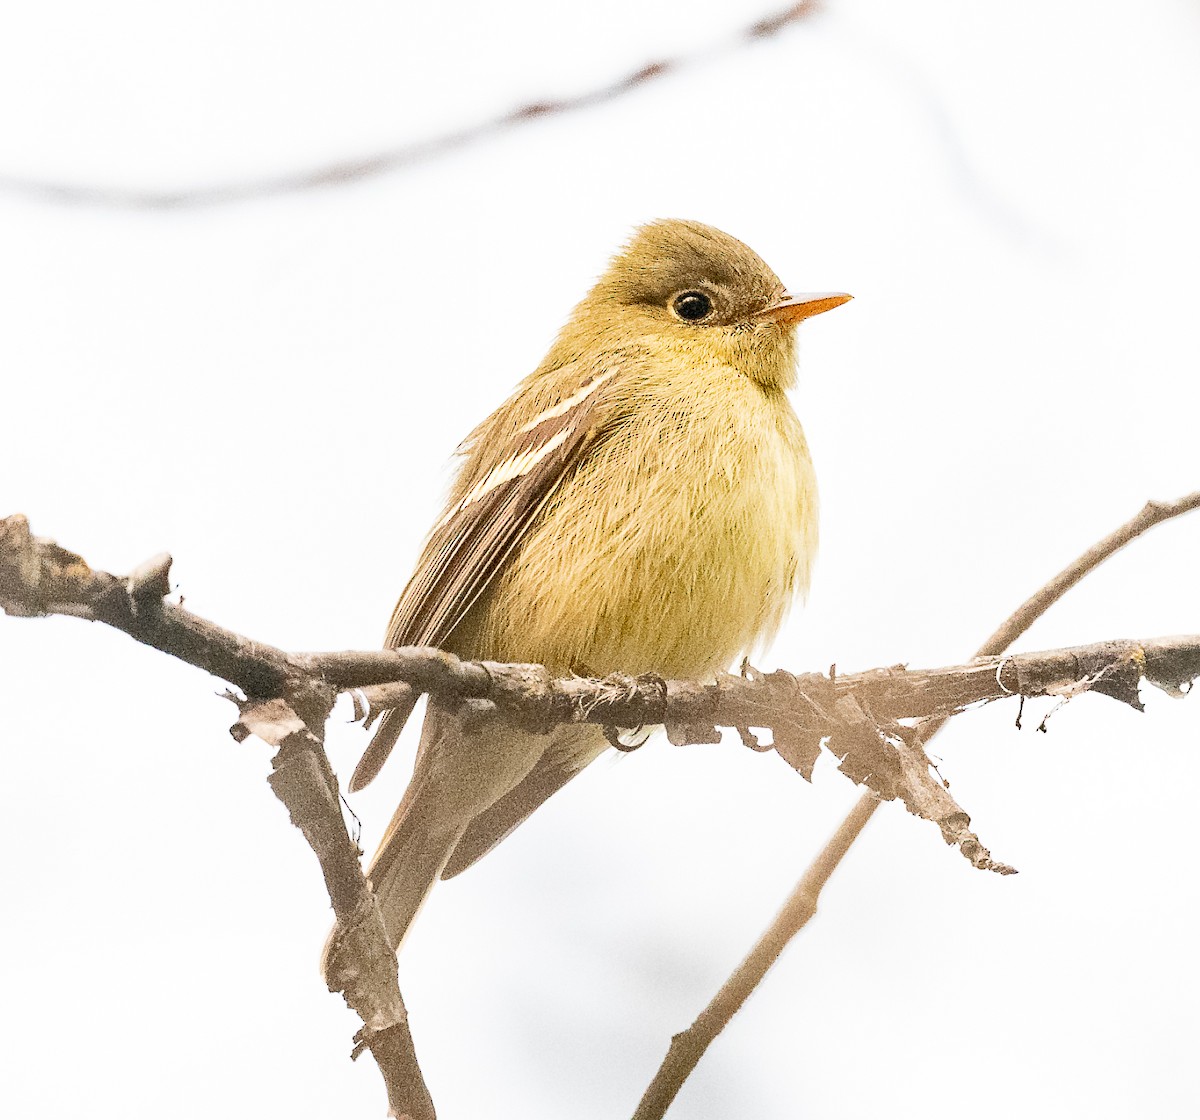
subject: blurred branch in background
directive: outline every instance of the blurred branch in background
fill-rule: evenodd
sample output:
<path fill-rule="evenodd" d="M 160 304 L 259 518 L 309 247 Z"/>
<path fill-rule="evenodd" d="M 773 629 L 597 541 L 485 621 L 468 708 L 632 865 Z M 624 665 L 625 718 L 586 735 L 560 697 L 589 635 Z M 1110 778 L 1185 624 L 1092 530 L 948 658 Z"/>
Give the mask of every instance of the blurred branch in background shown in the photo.
<path fill-rule="evenodd" d="M 660 1120 L 709 1046 L 745 1003 L 786 947 L 816 913 L 820 893 L 881 802 L 873 792 L 864 794 L 811 864 L 772 923 L 691 1026 L 673 1037 L 667 1055 L 637 1107 L 633 1120 Z M 1073 586 L 1120 549 L 1156 525 L 1200 508 L 1200 490 L 1173 502 L 1150 502 L 1135 516 L 1079 556 L 1026 601 L 979 647 L 976 658 L 993 658 L 1004 651 Z M 918 726 L 919 738 L 926 743 L 946 724 L 949 714 L 926 719 Z M 1180 694 L 1184 680 L 1159 682 L 1169 693 Z M 996 672 L 997 683 L 1004 689 L 1001 669 L 1016 657 L 1003 660 Z"/>
<path fill-rule="evenodd" d="M 801 880 L 778 917 L 691 1028 L 677 1035 L 634 1120 L 661 1118 L 703 1053 L 753 991 L 787 944 L 815 913 L 820 891 L 882 800 L 900 800 L 911 813 L 931 821 L 977 867 L 1008 875 L 1013 869 L 991 859 L 923 748 L 951 715 L 984 701 L 1049 695 L 1064 702 L 1086 691 L 1098 691 L 1140 709 L 1138 686 L 1144 678 L 1179 696 L 1200 673 L 1200 636 L 1135 642 L 1110 642 L 1036 654 L 997 656 L 1058 598 L 1109 556 L 1152 526 L 1200 507 L 1200 491 L 1173 503 L 1149 503 L 1138 515 L 1093 547 L 1028 600 L 983 646 L 971 664 L 938 670 L 881 669 L 845 676 L 744 671 L 706 685 L 651 676 L 553 679 L 543 666 L 469 662 L 430 648 L 293 654 L 244 638 L 167 601 L 171 557 L 159 554 L 124 578 L 92 569 L 82 557 L 33 534 L 21 514 L 0 520 L 0 609 L 17 616 L 66 615 L 105 623 L 152 647 L 222 677 L 246 692 L 233 733 L 239 740 L 253 734 L 277 748 L 270 784 L 318 857 L 340 929 L 336 983 L 363 1022 L 354 1055 L 371 1048 L 386 1081 L 393 1116 L 432 1120 L 433 1106 L 419 1069 L 397 980 L 396 959 L 340 810 L 338 784 L 324 750 L 323 727 L 338 693 L 354 692 L 358 719 L 385 707 L 399 687 L 489 706 L 505 718 L 538 731 L 566 722 L 591 722 L 610 727 L 662 723 L 675 744 L 718 742 L 722 726 L 737 728 L 744 746 L 775 751 L 807 779 L 822 748 L 830 750 L 845 775 L 869 789 Z M 755 729 L 771 729 L 773 742 L 762 745 Z"/>
<path fill-rule="evenodd" d="M 31 195 L 50 201 L 125 209 L 169 209 L 218 205 L 348 183 L 424 163 L 535 120 L 590 108 L 619 98 L 659 78 L 769 38 L 821 11 L 821 0 L 804 0 L 759 19 L 704 52 L 650 62 L 605 86 L 568 97 L 538 101 L 522 105 L 502 115 L 433 138 L 399 146 L 356 159 L 340 161 L 281 176 L 219 186 L 162 191 L 80 185 L 0 176 L 0 189 Z"/>

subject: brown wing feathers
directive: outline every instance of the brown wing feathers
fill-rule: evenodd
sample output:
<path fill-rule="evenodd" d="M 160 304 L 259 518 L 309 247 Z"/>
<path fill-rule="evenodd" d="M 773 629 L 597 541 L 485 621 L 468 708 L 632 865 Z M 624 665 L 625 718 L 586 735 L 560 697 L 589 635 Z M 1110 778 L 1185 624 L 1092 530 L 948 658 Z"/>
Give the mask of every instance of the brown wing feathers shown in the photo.
<path fill-rule="evenodd" d="M 384 644 L 389 648 L 412 644 L 452 648 L 452 633 L 501 570 L 560 483 L 576 465 L 593 436 L 599 389 L 616 371 L 608 370 L 584 380 L 577 392 L 553 403 L 517 429 L 503 451 L 486 445 L 492 433 L 487 422 L 472 435 L 463 474 L 474 480 L 459 497 L 460 486 L 430 537 L 394 611 Z M 378 773 L 399 736 L 417 698 L 415 693 L 410 704 L 387 713 L 351 779 L 350 790 L 361 789 Z"/>

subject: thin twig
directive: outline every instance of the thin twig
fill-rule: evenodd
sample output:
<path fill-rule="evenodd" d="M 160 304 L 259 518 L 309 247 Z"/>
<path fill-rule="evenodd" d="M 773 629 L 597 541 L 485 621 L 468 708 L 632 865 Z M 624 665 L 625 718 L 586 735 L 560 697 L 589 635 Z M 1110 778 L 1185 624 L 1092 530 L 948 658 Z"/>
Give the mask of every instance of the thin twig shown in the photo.
<path fill-rule="evenodd" d="M 655 1120 L 662 1117 L 710 1044 L 738 1011 L 780 955 L 788 943 L 815 913 L 819 894 L 832 871 L 865 826 L 877 803 L 873 797 L 864 795 L 848 815 L 797 885 L 770 926 L 690 1028 L 673 1036 L 666 1059 L 639 1104 L 632 1120 Z"/>
<path fill-rule="evenodd" d="M 674 1036 L 667 1055 L 641 1100 L 632 1120 L 660 1120 L 705 1051 L 742 1006 L 786 946 L 816 913 L 820 893 L 880 803 L 873 793 L 863 795 L 809 867 L 783 908 L 750 952 L 689 1028 Z M 1093 546 L 1022 604 L 979 648 L 976 657 L 991 657 L 1003 652 L 1074 585 L 1121 548 L 1157 524 L 1200 508 L 1200 490 L 1171 503 L 1150 502 L 1133 518 Z M 922 726 L 922 737 L 925 743 L 946 723 L 947 715 L 927 720 Z"/>
<path fill-rule="evenodd" d="M 1200 508 L 1200 490 L 1172 502 L 1149 501 L 1136 516 L 1090 548 L 1019 607 L 978 649 L 977 658 L 1001 654 L 1059 599 L 1089 573 L 1126 545 L 1156 525 Z"/>
<path fill-rule="evenodd" d="M 174 191 L 156 191 L 133 188 L 89 186 L 12 177 L 0 178 L 0 188 L 58 202 L 125 209 L 173 209 L 217 205 L 338 185 L 422 164 L 533 121 L 590 108 L 617 99 L 669 73 L 674 73 L 770 37 L 820 11 L 819 0 L 803 0 L 768 15 L 732 34 L 723 44 L 695 54 L 653 61 L 602 87 L 568 97 L 531 102 L 498 116 L 427 140 L 401 145 L 376 153 L 281 176 L 210 187 L 185 188 Z"/>

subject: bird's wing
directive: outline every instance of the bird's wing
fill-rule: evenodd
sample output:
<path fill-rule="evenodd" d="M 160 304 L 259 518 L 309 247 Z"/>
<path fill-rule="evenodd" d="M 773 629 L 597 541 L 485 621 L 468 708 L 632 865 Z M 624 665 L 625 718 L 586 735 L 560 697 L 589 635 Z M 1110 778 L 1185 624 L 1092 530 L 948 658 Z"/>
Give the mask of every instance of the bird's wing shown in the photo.
<path fill-rule="evenodd" d="M 399 598 L 387 631 L 385 646 L 426 645 L 442 647 L 488 586 L 496 579 L 562 480 L 572 471 L 597 433 L 596 410 L 601 388 L 616 373 L 615 366 L 601 370 L 581 370 L 578 380 L 530 420 L 507 434 L 504 449 L 483 448 L 494 467 L 477 471 L 467 487 L 456 490 L 443 516 L 432 530 L 415 571 Z M 379 771 L 395 743 L 417 697 L 414 692 L 411 702 L 386 714 L 351 779 L 351 790 L 363 788 Z M 468 440 L 468 454 L 497 434 L 487 421 Z"/>
<path fill-rule="evenodd" d="M 388 628 L 386 646 L 443 644 L 507 561 L 555 489 L 579 459 L 595 431 L 591 423 L 602 375 L 590 379 L 580 392 L 535 417 L 514 434 L 508 447 L 493 456 L 496 464 L 447 509 L 431 533 L 417 568 L 401 595 Z M 558 411 L 568 400 L 574 403 Z"/>

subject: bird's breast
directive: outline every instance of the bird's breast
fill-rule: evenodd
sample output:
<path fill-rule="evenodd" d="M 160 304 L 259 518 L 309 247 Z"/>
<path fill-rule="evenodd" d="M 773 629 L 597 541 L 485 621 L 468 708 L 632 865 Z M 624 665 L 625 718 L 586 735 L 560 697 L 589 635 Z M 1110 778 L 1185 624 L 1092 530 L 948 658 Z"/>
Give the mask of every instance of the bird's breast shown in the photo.
<path fill-rule="evenodd" d="M 773 636 L 795 594 L 806 589 L 816 542 L 817 496 L 811 461 L 801 427 L 783 393 L 769 392 L 726 367 L 702 370 L 685 380 L 635 382 L 626 390 L 631 398 L 601 434 L 578 469 L 565 479 L 489 594 L 479 635 L 478 656 L 545 663 L 558 671 L 657 673 L 678 677 L 704 676 L 729 665 L 736 655 Z"/>

